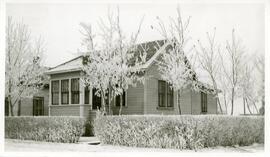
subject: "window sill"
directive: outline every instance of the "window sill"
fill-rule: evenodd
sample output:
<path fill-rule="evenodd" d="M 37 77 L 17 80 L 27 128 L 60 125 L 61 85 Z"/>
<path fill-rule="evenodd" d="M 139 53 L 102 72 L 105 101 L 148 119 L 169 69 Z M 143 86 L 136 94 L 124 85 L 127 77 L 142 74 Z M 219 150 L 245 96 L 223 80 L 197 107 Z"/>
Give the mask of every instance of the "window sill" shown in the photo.
<path fill-rule="evenodd" d="M 155 109 L 160 110 L 174 110 L 174 107 L 158 107 Z"/>

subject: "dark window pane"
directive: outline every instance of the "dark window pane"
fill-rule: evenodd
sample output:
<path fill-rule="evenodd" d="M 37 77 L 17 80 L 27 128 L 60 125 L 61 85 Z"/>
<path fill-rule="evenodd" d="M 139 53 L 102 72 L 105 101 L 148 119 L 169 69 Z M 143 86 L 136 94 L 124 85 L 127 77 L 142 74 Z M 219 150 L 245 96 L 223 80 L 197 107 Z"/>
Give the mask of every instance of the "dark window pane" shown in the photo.
<path fill-rule="evenodd" d="M 79 78 L 74 78 L 76 79 L 71 79 L 71 91 L 79 91 Z"/>
<path fill-rule="evenodd" d="M 92 94 L 92 100 L 93 98 L 92 103 L 92 109 L 100 109 L 101 105 L 101 97 L 97 96 L 96 93 L 97 90 L 94 88 Z"/>
<path fill-rule="evenodd" d="M 85 91 L 84 96 L 84 102 L 85 104 L 89 104 L 89 96 L 90 90 L 89 92 L 89 87 L 85 87 L 85 89 L 84 93 Z"/>
<path fill-rule="evenodd" d="M 61 80 L 61 103 L 64 104 L 69 104 L 69 80 Z"/>
<path fill-rule="evenodd" d="M 207 111 L 207 94 L 202 92 L 201 93 L 201 107 L 202 113 L 208 112 Z"/>
<path fill-rule="evenodd" d="M 80 99 L 79 94 L 80 93 L 79 90 L 79 86 L 80 86 L 79 82 L 79 78 L 74 78 L 76 79 L 71 79 L 71 96 L 72 102 L 70 103 L 75 104 L 79 104 Z"/>
<path fill-rule="evenodd" d="M 52 92 L 59 92 L 59 81 L 58 80 L 56 81 L 52 81 Z"/>
<path fill-rule="evenodd" d="M 44 115 L 44 98 L 42 97 L 34 97 L 33 100 L 33 115 L 36 116 L 40 116 Z"/>
<path fill-rule="evenodd" d="M 125 96 L 126 94 L 127 93 L 123 92 L 122 97 L 122 106 L 126 106 Z M 115 103 L 117 103 L 114 105 L 119 106 L 120 106 L 120 95 L 119 95 L 117 96 L 116 97 Z"/>
<path fill-rule="evenodd" d="M 158 83 L 158 103 L 159 107 L 165 107 L 166 106 L 165 102 L 166 103 L 165 95 L 166 96 L 165 94 L 166 90 L 165 91 L 166 87 L 166 82 L 161 80 L 159 80 Z"/>
<path fill-rule="evenodd" d="M 56 81 L 52 81 L 52 88 L 51 86 L 52 94 L 51 92 L 52 98 L 52 105 L 58 105 L 59 103 L 59 81 L 58 80 Z"/>

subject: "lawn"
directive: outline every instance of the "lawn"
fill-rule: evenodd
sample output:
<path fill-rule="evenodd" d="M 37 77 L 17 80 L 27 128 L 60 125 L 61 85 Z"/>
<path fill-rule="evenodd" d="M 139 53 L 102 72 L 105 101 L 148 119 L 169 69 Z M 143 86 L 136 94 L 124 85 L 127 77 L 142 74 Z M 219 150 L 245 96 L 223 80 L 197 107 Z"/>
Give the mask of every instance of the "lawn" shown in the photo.
<path fill-rule="evenodd" d="M 27 151 L 34 152 L 43 151 L 41 152 L 48 151 L 53 152 L 66 151 L 70 151 L 75 152 L 73 151 L 82 152 L 132 152 L 136 151 L 139 152 L 194 152 L 194 150 L 188 150 L 166 149 L 144 148 L 138 148 L 121 146 L 103 145 L 89 145 L 87 141 L 88 139 L 83 139 L 83 138 L 78 142 L 80 143 L 74 143 L 70 144 L 66 143 L 61 143 L 41 142 L 37 141 L 23 140 L 5 139 L 5 151 L 9 152 L 18 151 Z M 200 152 L 252 152 L 250 153 L 257 152 L 263 152 L 264 150 L 264 145 L 262 144 L 257 144 L 255 143 L 254 145 L 241 147 L 237 146 L 231 147 L 223 147 L 205 148 L 197 151 Z M 90 139 L 90 140 L 94 141 L 96 140 L 94 139 Z"/>

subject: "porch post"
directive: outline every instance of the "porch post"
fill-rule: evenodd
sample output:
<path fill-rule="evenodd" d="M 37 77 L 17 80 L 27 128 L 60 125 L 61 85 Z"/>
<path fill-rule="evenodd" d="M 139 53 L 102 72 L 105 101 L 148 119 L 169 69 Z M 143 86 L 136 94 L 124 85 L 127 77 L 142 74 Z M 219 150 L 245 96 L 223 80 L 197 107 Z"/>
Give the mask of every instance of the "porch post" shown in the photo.
<path fill-rule="evenodd" d="M 90 101 L 89 99 L 90 110 L 92 110 L 93 102 L 93 89 L 92 88 L 88 89 L 90 90 L 89 93 L 90 94 L 89 97 Z"/>

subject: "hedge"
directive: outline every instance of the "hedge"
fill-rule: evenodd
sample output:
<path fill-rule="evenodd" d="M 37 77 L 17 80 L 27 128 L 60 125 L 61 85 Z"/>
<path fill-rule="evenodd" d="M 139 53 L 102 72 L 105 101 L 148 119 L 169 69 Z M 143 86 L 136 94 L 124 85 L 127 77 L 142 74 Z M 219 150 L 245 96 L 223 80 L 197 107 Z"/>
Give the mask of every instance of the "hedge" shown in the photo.
<path fill-rule="evenodd" d="M 56 117 L 5 117 L 5 138 L 28 140 L 43 141 L 52 142 L 73 143 L 77 142 L 84 131 L 84 126 L 85 120 L 81 118 L 77 117 L 63 117 L 60 116 Z"/>
<path fill-rule="evenodd" d="M 141 147 L 167 148 L 182 149 L 198 149 L 206 147 L 242 145 L 249 145 L 253 143 L 264 143 L 264 117 L 260 116 L 253 117 L 237 116 L 206 115 L 200 115 L 196 116 L 192 115 L 186 116 L 165 116 L 161 115 L 157 116 L 152 115 L 136 116 L 102 116 L 98 115 L 95 121 L 94 126 L 95 135 L 100 139 L 101 143 L 105 144 Z"/>

